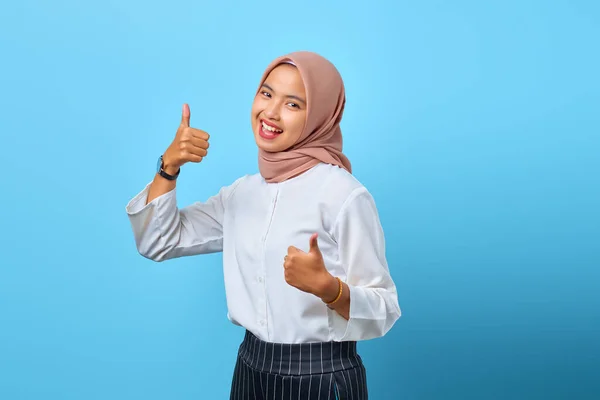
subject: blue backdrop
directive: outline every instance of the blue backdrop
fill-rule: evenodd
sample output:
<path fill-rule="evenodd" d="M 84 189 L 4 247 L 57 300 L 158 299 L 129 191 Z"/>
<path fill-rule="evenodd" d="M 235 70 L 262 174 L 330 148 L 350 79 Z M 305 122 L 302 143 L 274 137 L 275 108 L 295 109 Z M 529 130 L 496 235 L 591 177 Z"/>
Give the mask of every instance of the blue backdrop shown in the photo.
<path fill-rule="evenodd" d="M 173 138 L 184 102 L 191 104 L 192 125 L 211 133 L 211 152 L 205 162 L 184 167 L 177 194 L 181 205 L 206 198 L 241 175 L 257 172 L 257 153 L 249 126 L 250 105 L 262 71 L 274 57 L 295 50 L 316 50 L 336 63 L 346 82 L 348 100 L 344 122 L 345 149 L 359 177 L 377 201 L 387 239 L 389 264 L 398 286 L 403 315 L 388 336 L 361 344 L 373 399 L 600 399 L 600 214 L 600 108 L 599 3 L 594 1 L 378 1 L 374 2 L 310 1 L 200 2 L 25 0 L 3 3 L 0 9 L 0 192 L 0 399 L 226 399 L 242 330 L 227 322 L 220 254 L 156 264 L 137 255 L 124 206 L 153 177 L 156 159 Z"/>

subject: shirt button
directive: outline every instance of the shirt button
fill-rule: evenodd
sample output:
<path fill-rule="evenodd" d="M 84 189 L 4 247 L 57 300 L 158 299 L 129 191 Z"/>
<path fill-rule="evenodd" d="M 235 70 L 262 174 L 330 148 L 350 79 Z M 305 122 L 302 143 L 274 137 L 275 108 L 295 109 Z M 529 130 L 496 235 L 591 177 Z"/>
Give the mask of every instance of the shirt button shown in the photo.
<path fill-rule="evenodd" d="M 261 283 L 263 283 L 264 280 L 262 276 L 259 276 L 258 278 L 258 282 Z"/>
<path fill-rule="evenodd" d="M 261 320 L 260 319 L 259 324 L 264 327 L 266 323 L 265 320 Z"/>

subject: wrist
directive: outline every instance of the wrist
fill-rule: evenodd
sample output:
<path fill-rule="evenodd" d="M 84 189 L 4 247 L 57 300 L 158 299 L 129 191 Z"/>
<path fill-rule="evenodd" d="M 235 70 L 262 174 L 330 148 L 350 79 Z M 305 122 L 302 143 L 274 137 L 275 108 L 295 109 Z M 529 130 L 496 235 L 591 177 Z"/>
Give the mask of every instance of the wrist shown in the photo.
<path fill-rule="evenodd" d="M 339 291 L 339 280 L 329 273 L 327 273 L 326 277 L 322 285 L 320 293 L 318 295 L 324 303 L 329 303 L 336 299 L 338 295 Z"/>
<path fill-rule="evenodd" d="M 179 171 L 181 166 L 171 161 L 167 156 L 163 156 L 163 164 L 162 168 L 167 174 L 175 176 Z"/>
<path fill-rule="evenodd" d="M 179 167 L 175 167 L 167 165 L 166 164 L 163 168 L 164 171 L 168 174 L 173 176 L 177 175 L 178 171 L 179 171 Z"/>

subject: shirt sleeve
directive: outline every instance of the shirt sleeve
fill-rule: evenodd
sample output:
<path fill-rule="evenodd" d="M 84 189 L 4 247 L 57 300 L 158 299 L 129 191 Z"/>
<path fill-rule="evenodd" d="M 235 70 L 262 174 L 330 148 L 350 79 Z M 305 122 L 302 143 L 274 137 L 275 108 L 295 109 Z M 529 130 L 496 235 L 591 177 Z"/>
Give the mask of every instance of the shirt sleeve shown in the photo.
<path fill-rule="evenodd" d="M 137 250 L 144 257 L 158 262 L 179 257 L 220 252 L 223 248 L 223 221 L 228 199 L 240 180 L 236 180 L 233 185 L 221 188 L 219 192 L 204 202 L 197 202 L 180 209 L 177 207 L 176 194 L 176 188 L 154 199 L 146 205 L 150 183 L 127 204 L 126 211 L 132 228 Z"/>
<path fill-rule="evenodd" d="M 385 239 L 374 200 L 366 188 L 362 187 L 354 191 L 346 201 L 339 214 L 333 229 L 333 235 L 338 244 L 340 260 L 346 271 L 346 280 L 350 293 L 350 312 L 348 321 L 333 310 L 333 323 L 334 337 L 336 341 L 354 341 L 371 339 L 383 336 L 388 332 L 401 315 L 396 287 L 390 273 L 385 255 Z"/>

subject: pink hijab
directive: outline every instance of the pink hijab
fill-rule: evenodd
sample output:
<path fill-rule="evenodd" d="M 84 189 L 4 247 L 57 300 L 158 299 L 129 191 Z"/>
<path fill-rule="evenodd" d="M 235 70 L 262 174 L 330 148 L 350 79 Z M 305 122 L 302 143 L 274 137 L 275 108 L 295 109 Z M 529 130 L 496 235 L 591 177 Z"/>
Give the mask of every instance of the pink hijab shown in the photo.
<path fill-rule="evenodd" d="M 347 157 L 342 153 L 342 134 L 339 124 L 342 118 L 345 102 L 345 89 L 341 76 L 334 65 L 326 59 L 315 53 L 302 51 L 289 54 L 276 59 L 266 68 L 259 85 L 259 90 L 271 71 L 280 64 L 291 63 L 297 67 L 305 85 L 307 101 L 307 109 L 305 127 L 297 142 L 289 149 L 285 151 L 272 153 L 259 149 L 259 170 L 264 179 L 270 183 L 284 181 L 309 169 L 322 162 L 339 166 L 351 173 L 351 164 Z"/>

